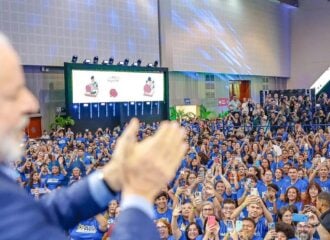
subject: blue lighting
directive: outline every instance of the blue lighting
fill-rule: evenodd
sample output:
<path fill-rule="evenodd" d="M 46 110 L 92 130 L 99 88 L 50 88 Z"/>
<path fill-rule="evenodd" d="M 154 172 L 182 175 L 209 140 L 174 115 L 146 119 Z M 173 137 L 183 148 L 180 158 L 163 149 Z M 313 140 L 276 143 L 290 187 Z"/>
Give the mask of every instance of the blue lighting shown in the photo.
<path fill-rule="evenodd" d="M 93 105 L 95 109 L 96 108 L 98 107 L 98 104 L 95 104 Z"/>
<path fill-rule="evenodd" d="M 88 107 L 90 105 L 86 103 L 82 105 L 84 106 L 82 107 Z"/>
<path fill-rule="evenodd" d="M 73 108 L 76 109 L 78 108 L 78 105 L 73 105 Z"/>

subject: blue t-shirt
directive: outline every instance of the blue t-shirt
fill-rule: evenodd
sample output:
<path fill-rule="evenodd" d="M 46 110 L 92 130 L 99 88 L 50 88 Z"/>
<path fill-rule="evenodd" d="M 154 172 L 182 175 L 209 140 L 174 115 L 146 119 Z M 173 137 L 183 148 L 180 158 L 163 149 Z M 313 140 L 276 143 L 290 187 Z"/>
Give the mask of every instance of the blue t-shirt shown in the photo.
<path fill-rule="evenodd" d="M 98 222 L 97 221 L 95 218 L 90 218 L 90 219 L 80 222 L 79 224 L 69 231 L 71 240 L 82 240 L 80 239 L 89 240 L 101 240 L 104 234 L 104 232 L 100 231 Z"/>
<path fill-rule="evenodd" d="M 69 141 L 68 138 L 64 137 L 60 138 L 57 139 L 58 143 L 58 145 L 62 150 L 66 145 L 67 147 L 67 142 Z"/>
<path fill-rule="evenodd" d="M 48 189 L 53 190 L 60 186 L 63 186 L 65 182 L 65 178 L 63 174 L 59 174 L 57 175 L 49 174 L 51 175 L 47 175 L 45 183 Z"/>
<path fill-rule="evenodd" d="M 26 191 L 35 198 L 36 198 L 36 195 L 39 195 L 39 197 L 43 195 L 44 193 L 45 195 L 45 191 L 44 184 L 40 182 L 41 183 L 33 184 L 31 187 L 28 185 L 25 187 Z M 38 193 L 38 194 L 35 193 L 39 192 Z"/>
<path fill-rule="evenodd" d="M 298 213 L 300 211 L 302 211 L 303 204 L 301 203 L 303 202 L 295 202 L 293 205 L 298 209 Z M 279 201 L 278 205 L 278 209 L 282 208 L 282 207 L 290 205 L 291 204 L 281 201 Z"/>
<path fill-rule="evenodd" d="M 167 220 L 170 224 L 171 223 L 172 217 L 172 209 L 170 209 L 168 208 L 166 212 L 162 213 L 160 213 L 156 210 L 158 209 L 156 207 L 154 210 L 155 219 L 153 220 L 163 219 Z"/>
<path fill-rule="evenodd" d="M 224 239 L 225 235 L 226 237 L 227 231 L 227 226 L 225 222 L 226 221 L 220 220 L 219 223 L 220 226 L 219 235 L 220 240 Z"/>
<path fill-rule="evenodd" d="M 272 215 L 274 222 L 277 221 L 277 215 L 278 214 L 274 213 L 274 204 L 276 204 L 277 210 L 278 212 L 279 208 L 279 207 L 281 203 L 279 202 L 282 202 L 278 199 L 276 199 L 275 203 L 270 202 L 268 199 L 265 202 L 265 204 L 267 208 Z"/>
<path fill-rule="evenodd" d="M 282 186 L 281 190 L 281 194 L 285 194 L 286 190 L 291 186 L 292 186 L 296 187 L 299 191 L 301 193 L 305 193 L 307 190 L 307 184 L 302 180 L 298 178 L 296 182 L 292 184 L 292 182 L 291 181 L 287 182 L 285 182 Z"/>
<path fill-rule="evenodd" d="M 320 178 L 315 178 L 314 181 L 319 184 L 322 190 L 322 191 L 329 192 L 330 192 L 330 179 L 328 179 L 325 181 L 321 181 Z"/>
<path fill-rule="evenodd" d="M 180 215 L 177 220 L 177 225 L 180 230 L 184 232 L 186 228 L 186 227 L 189 223 L 189 220 L 185 220 L 182 215 Z"/>

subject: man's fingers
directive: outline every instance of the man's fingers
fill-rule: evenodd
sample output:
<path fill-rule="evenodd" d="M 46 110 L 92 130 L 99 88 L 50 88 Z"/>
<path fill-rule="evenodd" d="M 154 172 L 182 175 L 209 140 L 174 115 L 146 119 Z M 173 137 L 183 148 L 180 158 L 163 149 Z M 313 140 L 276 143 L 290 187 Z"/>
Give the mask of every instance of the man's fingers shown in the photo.
<path fill-rule="evenodd" d="M 136 136 L 139 128 L 139 122 L 137 118 L 132 118 L 130 122 L 123 133 L 120 138 L 122 139 L 126 139 L 128 141 L 136 140 Z"/>
<path fill-rule="evenodd" d="M 138 130 L 139 124 L 138 120 L 135 118 L 133 118 L 128 125 L 122 134 L 118 139 L 115 150 L 114 154 L 115 156 L 117 155 L 121 157 L 121 158 L 125 158 L 125 152 L 127 149 L 131 149 L 132 143 L 136 142 L 136 135 Z"/>

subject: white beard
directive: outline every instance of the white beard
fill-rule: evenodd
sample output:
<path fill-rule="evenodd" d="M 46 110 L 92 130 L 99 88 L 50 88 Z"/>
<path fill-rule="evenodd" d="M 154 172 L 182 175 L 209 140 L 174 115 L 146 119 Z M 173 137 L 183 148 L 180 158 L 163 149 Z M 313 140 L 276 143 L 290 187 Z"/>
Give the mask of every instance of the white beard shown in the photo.
<path fill-rule="evenodd" d="M 4 161 L 7 163 L 11 165 L 22 157 L 23 153 L 23 147 L 21 146 L 22 140 L 20 137 L 22 132 L 22 131 L 29 121 L 29 118 L 26 116 L 24 116 L 19 124 L 12 130 L 11 134 L 6 135 L 1 137 L 2 141 L 0 145 L 0 158 L 5 160 Z"/>

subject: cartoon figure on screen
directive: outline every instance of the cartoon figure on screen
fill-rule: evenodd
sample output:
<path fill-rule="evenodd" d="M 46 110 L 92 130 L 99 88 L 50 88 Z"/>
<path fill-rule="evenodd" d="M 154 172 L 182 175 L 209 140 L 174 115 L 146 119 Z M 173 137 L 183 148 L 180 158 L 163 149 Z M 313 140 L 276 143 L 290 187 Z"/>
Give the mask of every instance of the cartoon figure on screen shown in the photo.
<path fill-rule="evenodd" d="M 89 84 L 85 86 L 85 96 L 94 97 L 96 97 L 97 96 L 99 91 L 98 87 L 98 83 L 95 81 L 94 76 L 91 76 L 91 83 L 89 83 Z"/>
<path fill-rule="evenodd" d="M 149 96 L 152 97 L 154 93 L 155 83 L 151 78 L 152 77 L 148 77 L 148 78 L 145 85 L 144 86 L 144 94 L 145 96 Z"/>

